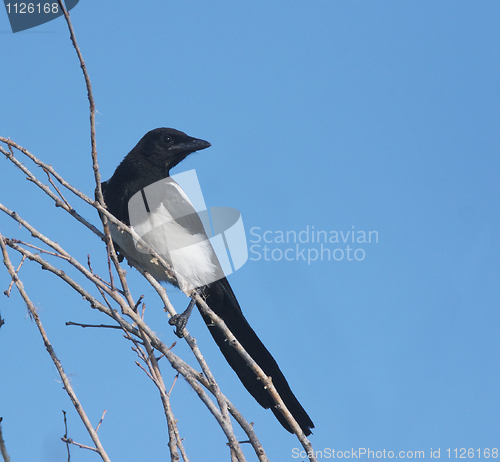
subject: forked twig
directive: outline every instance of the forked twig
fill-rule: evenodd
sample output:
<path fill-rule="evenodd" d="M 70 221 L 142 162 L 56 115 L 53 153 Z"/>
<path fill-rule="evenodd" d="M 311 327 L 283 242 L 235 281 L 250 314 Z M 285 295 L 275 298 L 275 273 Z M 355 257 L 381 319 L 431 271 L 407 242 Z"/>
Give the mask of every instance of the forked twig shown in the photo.
<path fill-rule="evenodd" d="M 72 208 L 59 189 L 54 183 L 50 175 L 50 173 L 47 169 L 42 167 L 47 176 L 48 179 L 50 183 L 54 188 L 56 190 L 60 197 L 64 202 L 67 206 L 67 207 Z M 11 154 L 12 152 L 12 148 L 13 147 L 9 146 L 11 150 Z"/>
<path fill-rule="evenodd" d="M 16 276 L 17 276 L 26 258 L 24 255 L 23 255 L 19 264 L 15 271 Z M 11 290 L 13 286 L 14 282 L 14 280 L 12 280 L 9 285 L 8 288 L 4 293 L 7 297 L 10 297 Z M 0 327 L 3 323 L 0 317 Z"/>

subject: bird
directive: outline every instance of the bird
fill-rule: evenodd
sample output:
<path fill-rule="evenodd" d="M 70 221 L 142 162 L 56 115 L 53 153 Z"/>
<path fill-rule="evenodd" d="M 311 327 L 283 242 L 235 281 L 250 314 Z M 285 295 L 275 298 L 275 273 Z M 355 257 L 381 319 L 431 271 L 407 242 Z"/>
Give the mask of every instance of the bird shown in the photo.
<path fill-rule="evenodd" d="M 209 142 L 189 136 L 183 132 L 170 128 L 157 128 L 145 134 L 118 166 L 111 178 L 101 184 L 104 202 L 109 212 L 116 218 L 128 226 L 132 225 L 135 231 L 159 254 L 173 267 L 175 275 L 169 274 L 144 248 L 139 250 L 132 236 L 110 222 L 110 233 L 121 257 L 125 255 L 160 282 L 166 282 L 181 288 L 183 283 L 195 288 L 215 314 L 219 316 L 247 352 L 270 378 L 286 406 L 306 436 L 310 435 L 314 424 L 292 391 L 285 377 L 274 358 L 261 341 L 246 319 L 204 230 L 202 222 L 190 200 L 179 185 L 170 176 L 170 171 L 190 154 L 211 147 Z M 197 304 L 202 317 L 219 349 L 246 389 L 263 408 L 271 410 L 284 428 L 293 434 L 292 429 L 279 410 L 267 390 L 237 351 L 230 345 L 225 336 Z M 182 331 L 194 305 L 194 298 L 185 313 L 169 320 L 177 326 L 177 335 L 182 336 Z"/>

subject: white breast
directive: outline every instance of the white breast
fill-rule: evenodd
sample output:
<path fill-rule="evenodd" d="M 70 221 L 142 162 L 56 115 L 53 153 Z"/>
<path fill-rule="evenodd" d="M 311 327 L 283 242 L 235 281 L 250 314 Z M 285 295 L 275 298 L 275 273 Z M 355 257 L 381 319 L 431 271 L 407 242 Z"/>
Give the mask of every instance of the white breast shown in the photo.
<path fill-rule="evenodd" d="M 135 232 L 150 246 L 168 262 L 178 274 L 188 282 L 188 287 L 183 287 L 184 291 L 202 286 L 217 280 L 216 274 L 218 273 L 213 248 L 205 234 L 193 234 L 173 220 L 169 212 L 162 204 L 155 212 L 149 214 L 149 219 L 134 227 Z M 177 286 L 177 282 L 169 278 L 160 264 L 156 263 L 150 254 L 138 250 L 133 238 L 127 232 L 119 232 L 115 225 L 110 224 L 110 229 L 113 240 L 122 248 L 124 252 L 137 262 L 140 266 L 159 281 L 167 281 Z"/>

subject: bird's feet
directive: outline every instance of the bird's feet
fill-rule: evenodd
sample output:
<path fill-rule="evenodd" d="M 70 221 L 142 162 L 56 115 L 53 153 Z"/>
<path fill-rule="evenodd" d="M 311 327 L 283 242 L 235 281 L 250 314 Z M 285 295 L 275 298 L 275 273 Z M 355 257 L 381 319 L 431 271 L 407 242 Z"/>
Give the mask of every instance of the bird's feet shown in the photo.
<path fill-rule="evenodd" d="M 194 306 L 196 300 L 192 299 L 191 300 L 187 308 L 184 312 L 180 314 L 176 314 L 169 319 L 169 324 L 176 327 L 175 335 L 182 339 L 184 335 L 185 326 L 186 326 Z"/>
<path fill-rule="evenodd" d="M 185 316 L 185 312 L 181 314 L 177 314 L 173 316 L 169 319 L 169 324 L 176 327 L 174 334 L 180 338 L 183 338 L 184 334 L 185 327 L 187 323 L 189 316 Z"/>

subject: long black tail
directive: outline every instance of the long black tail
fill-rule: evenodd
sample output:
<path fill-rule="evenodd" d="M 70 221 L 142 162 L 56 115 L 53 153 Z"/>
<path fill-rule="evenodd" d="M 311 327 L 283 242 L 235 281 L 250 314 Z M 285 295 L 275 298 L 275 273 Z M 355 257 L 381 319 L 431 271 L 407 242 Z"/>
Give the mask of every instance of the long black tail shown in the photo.
<path fill-rule="evenodd" d="M 272 382 L 289 410 L 305 434 L 309 435 L 315 426 L 291 390 L 281 370 L 272 356 L 257 336 L 245 318 L 234 294 L 227 280 L 224 278 L 203 288 L 202 294 L 210 308 L 222 319 L 247 352 L 258 364 L 266 374 L 272 378 Z M 202 314 L 211 334 L 228 362 L 238 376 L 245 387 L 261 406 L 267 409 L 270 408 L 283 427 L 290 432 L 292 431 L 289 425 L 283 417 L 279 410 L 275 409 L 275 404 L 271 397 L 257 378 L 254 373 L 233 347 L 229 345 L 225 337 L 216 326 L 211 325 L 210 319 Z"/>

